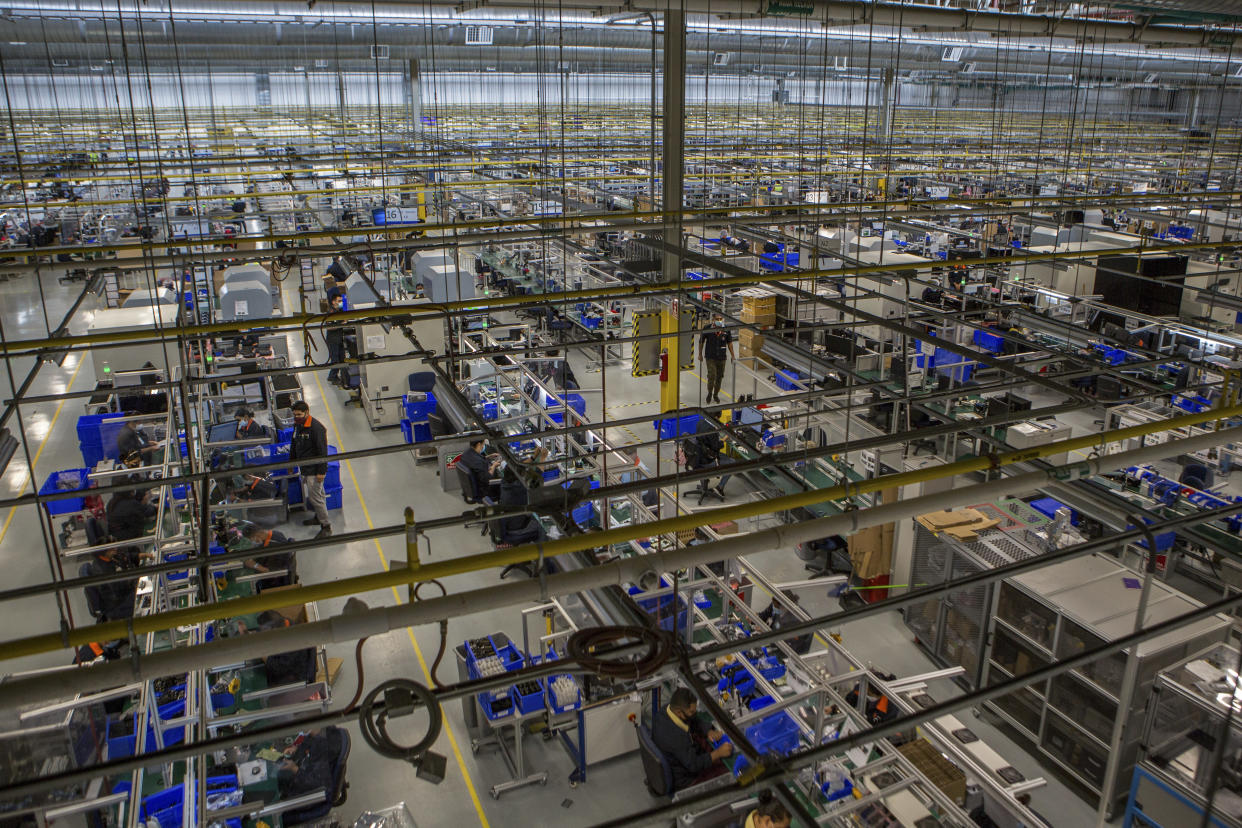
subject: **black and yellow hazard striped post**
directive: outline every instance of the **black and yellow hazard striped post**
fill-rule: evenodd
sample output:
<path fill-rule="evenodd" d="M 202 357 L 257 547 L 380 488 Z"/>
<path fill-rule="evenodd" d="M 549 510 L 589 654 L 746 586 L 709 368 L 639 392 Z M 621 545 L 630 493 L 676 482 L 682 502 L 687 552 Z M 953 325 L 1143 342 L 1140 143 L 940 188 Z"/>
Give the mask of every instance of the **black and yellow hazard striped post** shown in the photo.
<path fill-rule="evenodd" d="M 662 350 L 666 352 L 667 368 L 661 375 L 660 404 L 661 412 L 675 411 L 680 408 L 680 380 L 682 365 L 680 350 L 681 339 L 679 322 L 680 316 L 675 307 L 670 307 L 663 310 L 660 317 L 662 338 L 661 343 Z"/>

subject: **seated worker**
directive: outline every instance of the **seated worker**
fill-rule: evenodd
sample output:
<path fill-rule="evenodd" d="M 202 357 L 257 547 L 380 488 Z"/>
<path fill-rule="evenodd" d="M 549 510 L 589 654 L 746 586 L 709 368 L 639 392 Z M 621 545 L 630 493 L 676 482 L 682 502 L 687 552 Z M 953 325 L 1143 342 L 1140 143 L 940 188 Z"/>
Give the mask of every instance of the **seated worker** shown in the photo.
<path fill-rule="evenodd" d="M 286 574 L 258 580 L 258 592 L 274 587 L 291 585 L 296 582 L 296 558 L 293 552 L 282 552 L 278 550 L 259 555 L 244 562 L 245 567 L 261 573 L 284 570 Z M 245 537 L 259 549 L 266 549 L 292 543 L 292 539 L 277 531 L 266 529 L 256 524 L 248 524 L 244 531 Z"/>
<path fill-rule="evenodd" d="M 943 292 L 939 278 L 933 278 L 930 285 L 923 290 L 921 298 L 923 302 L 930 304 L 941 304 L 943 297 Z"/>
<path fill-rule="evenodd" d="M 759 618 L 774 629 L 780 629 L 784 623 L 795 624 L 800 620 L 791 612 L 781 607 L 774 599 L 766 609 L 759 613 Z M 787 644 L 799 655 L 804 655 L 809 651 L 813 640 L 813 633 L 809 632 L 786 640 Z M 800 596 L 789 590 L 784 590 L 784 596 L 795 604 L 800 604 Z"/>
<path fill-rule="evenodd" d="M 721 731 L 707 729 L 697 717 L 697 699 L 688 688 L 677 688 L 673 692 L 668 706 L 655 714 L 651 729 L 653 742 L 668 760 L 672 773 L 674 791 L 678 791 L 720 775 L 727 770 L 721 760 L 733 753 L 733 743 L 727 742 L 712 750 L 711 743 L 721 738 Z"/>
<path fill-rule="evenodd" d="M 484 497 L 496 499 L 499 493 L 498 483 L 493 482 L 492 477 L 502 462 L 497 455 L 484 456 L 483 449 L 486 441 L 480 437 L 471 440 L 469 447 L 463 452 L 457 462 L 469 472 L 474 487 L 472 492 L 463 493 L 469 502 L 477 502 Z"/>
<path fill-rule="evenodd" d="M 139 428 L 137 422 L 131 420 L 123 424 L 117 438 L 117 450 L 119 459 L 127 465 L 148 465 L 151 461 L 151 455 L 161 447 L 160 443 L 153 442 Z"/>
<path fill-rule="evenodd" d="M 500 523 L 498 535 L 499 543 L 512 546 L 545 540 L 546 536 L 542 525 L 534 515 L 526 514 L 516 514 L 498 519 Z M 529 502 L 528 490 L 511 468 L 506 468 L 499 489 L 499 506 L 526 506 Z"/>
<path fill-rule="evenodd" d="M 106 506 L 106 518 L 109 537 L 118 542 L 131 540 L 145 536 L 147 522 L 156 516 L 158 509 L 150 490 L 138 488 L 115 492 Z M 136 546 L 128 546 L 119 552 L 124 555 L 133 566 L 137 564 L 139 550 Z"/>
<path fill-rule="evenodd" d="M 896 716 L 898 712 L 887 696 L 869 683 L 867 690 L 867 699 L 864 714 L 871 724 L 878 725 L 888 721 Z M 858 700 L 858 685 L 856 685 L 845 698 L 846 702 L 856 708 Z M 877 671 L 878 676 L 886 680 L 891 680 L 895 677 Z"/>
<path fill-rule="evenodd" d="M 337 727 L 329 727 L 310 731 L 285 750 L 285 755 L 277 769 L 277 781 L 281 799 L 285 800 L 323 789 L 330 801 L 337 789 L 336 778 L 345 769 L 338 767 L 344 740 L 343 731 Z"/>
<path fill-rule="evenodd" d="M 236 431 L 235 435 L 237 439 L 247 439 L 266 438 L 268 434 L 266 427 L 255 421 L 253 411 L 244 407 L 235 413 Z"/>
<path fill-rule="evenodd" d="M 723 440 L 707 420 L 700 418 L 694 437 L 682 440 L 681 446 L 684 457 L 684 463 L 688 472 L 721 465 L 732 461 L 723 455 Z M 724 489 L 731 475 L 723 474 L 716 486 L 709 488 L 709 478 L 702 478 L 696 491 L 703 497 L 711 490 L 723 500 Z"/>
<path fill-rule="evenodd" d="M 134 607 L 138 581 L 133 578 L 106 582 L 87 586 L 84 590 L 89 611 L 98 623 L 133 618 Z M 135 563 L 115 547 L 92 552 L 91 559 L 80 567 L 79 577 L 111 575 L 134 568 Z"/>
<path fill-rule="evenodd" d="M 271 655 L 263 660 L 268 688 L 286 685 L 314 682 L 317 667 L 315 648 L 309 647 L 302 649 Z M 266 610 L 257 616 L 259 632 L 291 626 L 292 622 L 276 610 Z M 239 623 L 239 630 L 246 632 L 245 624 Z"/>
<path fill-rule="evenodd" d="M 777 800 L 774 793 L 769 788 L 759 792 L 757 807 L 749 812 L 742 828 L 791 828 L 791 816 L 784 804 Z"/>

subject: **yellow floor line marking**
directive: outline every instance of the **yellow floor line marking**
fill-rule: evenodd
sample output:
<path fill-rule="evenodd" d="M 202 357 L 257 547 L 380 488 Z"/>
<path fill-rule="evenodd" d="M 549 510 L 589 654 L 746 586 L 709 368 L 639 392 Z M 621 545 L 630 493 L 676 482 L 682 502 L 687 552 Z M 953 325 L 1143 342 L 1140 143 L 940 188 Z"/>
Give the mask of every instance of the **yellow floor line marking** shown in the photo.
<path fill-rule="evenodd" d="M 450 724 L 446 717 L 443 726 L 458 765 L 483 828 L 489 828 L 489 823 L 483 810 L 482 805 Z M 321 399 L 334 433 L 338 450 L 345 451 L 339 429 L 317 372 L 313 374 Z M 345 460 L 344 463 L 356 492 L 367 527 L 373 529 L 374 525 L 350 460 Z M 420 647 L 411 628 L 407 627 L 407 633 L 428 686 L 433 684 L 430 672 Z M 384 569 L 388 571 L 389 565 L 378 539 L 373 539 L 378 556 Z M 403 603 L 401 595 L 397 588 L 393 586 L 392 591 L 398 604 Z"/>
<path fill-rule="evenodd" d="M 62 399 L 58 404 L 50 421 L 47 432 L 38 447 L 29 468 L 25 480 L 15 496 L 20 497 L 33 480 L 33 471 L 51 435 L 66 401 Z M 0 530 L 0 543 L 2 543 L 9 529 L 17 507 L 11 507 Z M 79 357 L 77 365 L 70 377 L 66 392 L 70 391 L 84 361 L 84 357 Z"/>

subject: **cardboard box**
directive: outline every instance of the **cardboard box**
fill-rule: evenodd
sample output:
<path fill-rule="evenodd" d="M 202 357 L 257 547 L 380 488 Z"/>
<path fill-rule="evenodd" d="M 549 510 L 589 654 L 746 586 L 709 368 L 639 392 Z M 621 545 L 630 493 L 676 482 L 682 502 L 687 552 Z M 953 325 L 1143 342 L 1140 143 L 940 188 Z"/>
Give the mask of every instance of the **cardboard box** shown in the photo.
<path fill-rule="evenodd" d="M 711 524 L 711 528 L 717 535 L 729 535 L 739 533 L 738 524 L 734 521 L 726 521 L 719 523 Z"/>
<path fill-rule="evenodd" d="M 898 750 L 920 771 L 948 797 L 960 806 L 964 804 L 966 793 L 966 778 L 964 773 L 927 741 L 920 738 L 899 746 Z"/>
<path fill-rule="evenodd" d="M 776 315 L 774 311 L 764 311 L 748 309 L 744 307 L 740 315 L 741 320 L 746 323 L 761 325 L 776 325 Z"/>
<path fill-rule="evenodd" d="M 979 533 L 998 526 L 1000 521 L 996 519 L 989 519 L 982 512 L 972 509 L 961 509 L 954 511 L 940 511 L 919 516 L 915 519 L 923 526 L 934 533 L 947 535 L 963 542 L 973 542 L 977 540 Z"/>
<path fill-rule="evenodd" d="M 307 609 L 305 604 L 294 604 L 289 606 L 276 608 L 277 612 L 294 624 L 306 623 L 308 619 Z M 300 585 L 289 585 L 265 589 L 265 592 L 274 593 L 278 591 L 295 589 Z"/>
<path fill-rule="evenodd" d="M 343 659 L 338 657 L 330 657 L 326 659 L 327 665 L 327 683 L 331 686 L 335 684 L 340 675 L 343 664 Z M 316 677 L 316 682 L 321 682 L 325 680 L 325 676 L 322 668 L 317 668 Z"/>
<path fill-rule="evenodd" d="M 895 532 L 895 524 L 890 523 L 864 529 L 849 537 L 848 542 L 850 557 L 855 576 L 864 581 L 891 574 L 892 556 Z M 895 503 L 898 498 L 898 487 L 883 490 L 880 494 L 880 502 L 887 504 Z"/>

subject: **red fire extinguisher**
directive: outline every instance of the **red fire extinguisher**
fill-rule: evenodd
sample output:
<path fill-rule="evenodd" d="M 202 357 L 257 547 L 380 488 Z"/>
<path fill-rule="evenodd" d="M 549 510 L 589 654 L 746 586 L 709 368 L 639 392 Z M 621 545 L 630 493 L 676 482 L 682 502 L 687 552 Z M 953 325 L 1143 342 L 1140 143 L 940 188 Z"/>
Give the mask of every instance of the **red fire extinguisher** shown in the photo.
<path fill-rule="evenodd" d="M 668 352 L 666 349 L 661 351 L 660 356 L 660 367 L 659 378 L 661 382 L 666 382 L 668 379 Z"/>

